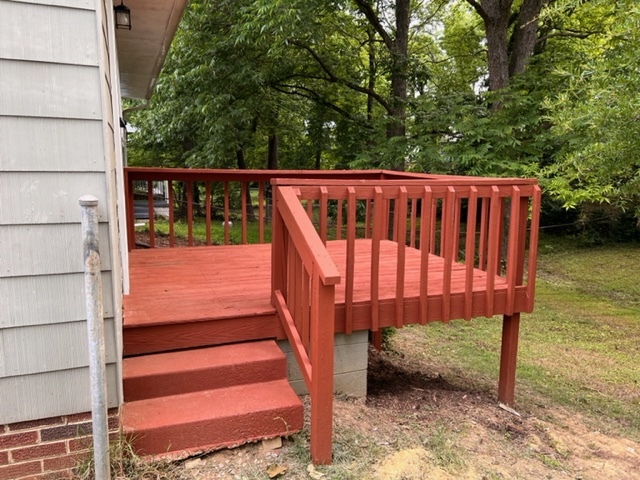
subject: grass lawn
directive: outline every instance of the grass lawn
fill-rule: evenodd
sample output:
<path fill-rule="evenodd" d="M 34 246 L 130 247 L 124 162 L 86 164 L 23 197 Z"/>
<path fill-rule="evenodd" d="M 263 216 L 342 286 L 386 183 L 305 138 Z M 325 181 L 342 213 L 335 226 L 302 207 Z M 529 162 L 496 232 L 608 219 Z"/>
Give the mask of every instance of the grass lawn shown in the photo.
<path fill-rule="evenodd" d="M 540 243 L 539 271 L 534 313 L 522 315 L 520 332 L 516 392 L 517 407 L 544 416 L 544 408 L 550 405 L 559 405 L 574 409 L 597 423 L 598 428 L 620 432 L 636 440 L 640 439 L 640 284 L 640 244 L 618 245 L 593 248 L 574 248 L 569 242 L 543 236 Z M 494 392 L 497 377 L 501 326 L 500 318 L 490 319 L 475 319 L 470 322 L 456 321 L 404 328 L 394 340 L 397 350 L 409 347 L 412 353 L 423 356 L 440 371 L 448 370 L 458 383 L 475 383 L 477 388 L 487 392 Z"/>

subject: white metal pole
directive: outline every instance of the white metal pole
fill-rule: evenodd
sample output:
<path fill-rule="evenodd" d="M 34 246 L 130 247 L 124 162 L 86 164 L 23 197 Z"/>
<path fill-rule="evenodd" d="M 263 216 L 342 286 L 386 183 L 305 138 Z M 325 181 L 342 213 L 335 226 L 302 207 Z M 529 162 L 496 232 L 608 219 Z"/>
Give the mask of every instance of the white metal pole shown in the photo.
<path fill-rule="evenodd" d="M 88 331 L 91 398 L 92 406 L 93 441 L 95 472 L 95 480 L 108 480 L 110 476 L 107 399 L 106 385 L 103 308 L 101 274 L 98 235 L 98 215 L 97 211 L 98 199 L 92 196 L 86 195 L 79 199 L 82 216 L 83 251 L 84 265 L 84 277 L 87 317 Z"/>

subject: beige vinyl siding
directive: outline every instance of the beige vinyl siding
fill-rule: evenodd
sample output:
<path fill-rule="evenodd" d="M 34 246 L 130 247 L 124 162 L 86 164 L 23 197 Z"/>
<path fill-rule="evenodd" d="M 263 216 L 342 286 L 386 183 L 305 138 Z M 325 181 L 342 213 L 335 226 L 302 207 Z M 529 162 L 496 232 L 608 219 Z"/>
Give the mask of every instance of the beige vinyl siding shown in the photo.
<path fill-rule="evenodd" d="M 46 63 L 34 63 L 23 61 L 0 59 L 0 115 L 86 119 L 101 119 L 101 112 L 98 81 L 99 70 L 95 67 Z"/>
<path fill-rule="evenodd" d="M 0 142 L 0 171 L 9 172 L 104 172 L 104 152 L 102 136 L 102 122 L 98 120 L 92 121 L 71 119 L 0 116 L 0 136 L 13 141 Z"/>
<path fill-rule="evenodd" d="M 32 4 L 50 6 L 65 7 L 77 9 L 95 10 L 95 5 L 98 0 L 12 0 L 18 3 Z"/>
<path fill-rule="evenodd" d="M 4 306 L 0 311 L 0 329 L 15 327 L 43 325 L 59 323 L 63 321 L 80 321 L 86 319 L 86 311 L 84 303 L 77 301 L 60 301 L 60 299 L 79 298 L 84 298 L 84 273 L 71 273 L 69 274 L 23 276 L 0 278 L 0 304 Z M 103 296 L 108 299 L 113 297 L 111 273 L 107 271 L 102 273 Z M 104 307 L 104 317 L 108 319 L 114 316 L 114 310 L 112 302 L 105 302 Z"/>
<path fill-rule="evenodd" d="M 104 172 L 84 173 L 69 172 L 63 175 L 57 172 L 5 172 L 0 179 L 0 225 L 11 225 L 77 222 L 81 222 L 81 214 L 77 199 L 88 192 L 100 198 L 107 198 L 106 185 Z M 104 202 L 98 205 L 99 222 L 107 222 L 107 206 Z"/>
<path fill-rule="evenodd" d="M 0 378 L 0 392 L 7 392 L 11 395 L 4 395 L 1 409 L 2 419 L 6 424 L 30 419 L 46 418 L 61 415 L 60 405 L 64 405 L 64 412 L 68 413 L 77 412 L 86 412 L 91 410 L 90 396 L 86 394 L 89 388 L 89 376 L 88 367 L 27 375 Z M 108 364 L 107 369 L 108 399 L 109 405 L 118 405 L 118 391 L 112 386 L 117 385 L 117 370 L 115 364 Z"/>
<path fill-rule="evenodd" d="M 110 406 L 117 406 L 121 396 L 119 379 L 121 311 L 121 282 L 119 268 L 112 268 L 120 263 L 118 249 L 114 249 L 112 229 L 117 225 L 117 213 L 111 201 L 116 186 L 108 180 L 113 168 L 113 131 L 104 129 L 105 124 L 113 124 L 112 107 L 106 108 L 104 88 L 102 6 L 101 0 L 66 0 L 14 1 L 0 0 L 0 19 L 12 28 L 0 32 L 0 300 L 4 307 L 0 317 L 0 424 L 81 412 L 90 410 L 88 359 L 79 197 L 85 194 L 95 195 L 99 201 L 99 239 L 101 252 L 109 399 Z"/>
<path fill-rule="evenodd" d="M 42 275 L 54 275 L 68 273 L 83 272 L 82 243 L 81 224 L 47 224 L 45 225 L 21 225 L 3 226 L 0 230 L 0 249 L 3 253 L 0 263 L 0 278 L 6 277 Z M 110 251 L 108 228 L 106 224 L 100 224 L 99 229 L 99 241 L 100 245 L 102 270 L 111 270 Z"/>
<path fill-rule="evenodd" d="M 0 53 L 4 59 L 14 59 L 47 62 L 54 60 L 59 63 L 79 65 L 87 65 L 98 66 L 97 45 L 93 23 L 96 14 L 89 10 L 80 10 L 14 2 L 1 2 L 0 7 L 0 18 L 14 18 L 17 22 L 13 28 L 7 28 L 6 23 L 4 28 L 0 29 Z"/>
<path fill-rule="evenodd" d="M 85 367 L 88 356 L 86 321 L 81 321 L 29 327 L 11 328 L 3 330 L 5 361 L 4 369 L 6 376 L 13 376 L 39 373 L 43 371 L 54 371 Z M 115 363 L 117 355 L 114 344 L 110 343 L 105 350 L 107 363 Z M 115 334 L 113 319 L 107 319 L 104 326 L 106 338 L 113 338 Z M 47 351 L 48 355 L 44 357 L 33 355 L 33 351 L 38 350 Z M 48 347 L 50 343 L 56 344 L 55 350 Z M 25 349 L 23 345 L 30 345 L 29 349 Z"/>

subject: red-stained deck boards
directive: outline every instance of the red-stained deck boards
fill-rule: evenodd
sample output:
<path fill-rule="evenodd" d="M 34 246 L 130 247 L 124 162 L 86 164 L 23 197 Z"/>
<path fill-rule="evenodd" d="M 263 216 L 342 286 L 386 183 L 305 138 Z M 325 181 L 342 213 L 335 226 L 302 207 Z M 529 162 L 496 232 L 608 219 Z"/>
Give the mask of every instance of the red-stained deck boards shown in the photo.
<path fill-rule="evenodd" d="M 271 244 L 224 246 L 137 250 L 130 252 L 130 294 L 124 297 L 124 349 L 126 355 L 269 338 L 285 338 L 274 308 L 270 304 Z M 360 239 L 355 242 L 355 257 L 353 291 L 353 330 L 369 329 L 371 318 L 371 239 Z M 397 325 L 396 280 L 397 243 L 382 240 L 380 247 L 379 304 L 379 326 Z M 403 324 L 419 323 L 420 251 L 406 246 Z M 428 266 L 428 322 L 441 320 L 443 295 L 444 259 L 430 254 Z M 327 241 L 327 248 L 343 279 L 336 287 L 336 331 L 345 331 L 345 283 L 347 241 Z M 463 318 L 465 313 L 464 292 L 466 273 L 464 264 L 454 263 L 451 275 L 450 318 Z M 472 316 L 483 316 L 486 312 L 487 273 L 474 268 Z M 493 314 L 503 313 L 506 306 L 506 281 L 496 275 L 494 282 Z M 515 304 L 523 311 L 527 298 L 523 287 L 517 287 Z"/>

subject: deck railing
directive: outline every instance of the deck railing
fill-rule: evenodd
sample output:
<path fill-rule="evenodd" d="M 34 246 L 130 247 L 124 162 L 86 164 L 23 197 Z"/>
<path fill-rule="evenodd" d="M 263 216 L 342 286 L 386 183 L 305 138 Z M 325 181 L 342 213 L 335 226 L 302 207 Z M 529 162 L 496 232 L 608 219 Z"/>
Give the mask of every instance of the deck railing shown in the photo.
<path fill-rule="evenodd" d="M 273 220 L 272 243 L 272 300 L 277 310 L 311 398 L 311 453 L 314 463 L 331 463 L 334 329 L 335 295 L 335 285 L 340 282 L 340 274 L 291 187 L 283 187 L 278 190 Z"/>
<path fill-rule="evenodd" d="M 143 212 L 140 216 L 148 220 L 148 237 L 146 247 L 154 248 L 158 247 L 156 225 L 156 218 L 163 215 L 168 225 L 168 247 L 177 246 L 176 222 L 178 213 L 186 225 L 186 245 L 191 246 L 200 244 L 213 245 L 212 222 L 221 222 L 223 233 L 222 243 L 226 245 L 233 243 L 264 243 L 267 239 L 265 227 L 271 216 L 270 181 L 275 178 L 298 178 L 331 179 L 343 178 L 376 179 L 384 178 L 384 170 L 352 171 L 251 170 L 160 168 L 128 167 L 125 171 L 128 246 L 129 250 L 136 249 L 135 221 L 137 208 Z M 203 210 L 204 222 L 204 239 L 197 240 L 193 230 L 197 223 L 194 210 Z M 158 209 L 157 193 L 160 182 L 167 186 L 162 189 L 166 192 L 166 202 Z M 258 232 L 253 241 L 248 235 L 249 220 L 255 220 Z M 233 221 L 240 221 L 240 235 L 238 239 L 232 239 Z"/>
<path fill-rule="evenodd" d="M 276 179 L 273 184 L 294 186 L 309 218 L 317 219 L 318 231 L 321 240 L 346 238 L 346 261 L 344 331 L 349 334 L 353 329 L 353 309 L 355 241 L 357 237 L 371 239 L 370 277 L 371 295 L 371 331 L 379 331 L 379 273 L 381 241 L 387 239 L 397 242 L 395 299 L 396 327 L 407 323 L 416 323 L 414 319 L 406 319 L 405 304 L 406 247 L 420 249 L 419 323 L 424 324 L 431 320 L 447 321 L 454 318 L 490 317 L 497 313 L 530 312 L 533 307 L 540 198 L 540 190 L 533 180 L 446 177 L 442 179 L 369 180 L 365 182 L 330 180 L 325 181 Z M 478 270 L 486 272 L 486 290 L 474 292 L 474 277 Z M 434 262 L 434 256 L 442 259 L 444 264 L 437 278 L 430 279 L 429 261 Z M 427 286 L 432 282 L 442 282 L 442 295 L 429 299 Z M 335 228 L 328 234 L 329 210 L 336 210 Z M 464 268 L 464 277 L 453 284 L 453 268 Z M 500 276 L 504 280 L 498 289 L 495 281 Z M 356 211 L 360 211 L 360 221 L 356 219 Z M 524 278 L 525 269 L 528 273 L 526 284 Z"/>

